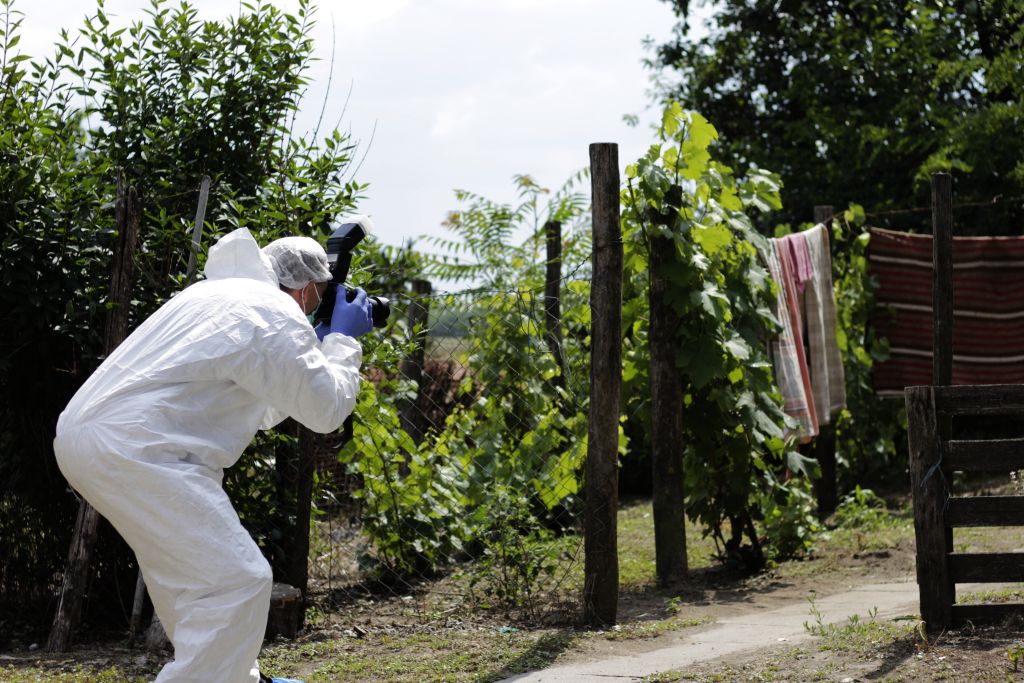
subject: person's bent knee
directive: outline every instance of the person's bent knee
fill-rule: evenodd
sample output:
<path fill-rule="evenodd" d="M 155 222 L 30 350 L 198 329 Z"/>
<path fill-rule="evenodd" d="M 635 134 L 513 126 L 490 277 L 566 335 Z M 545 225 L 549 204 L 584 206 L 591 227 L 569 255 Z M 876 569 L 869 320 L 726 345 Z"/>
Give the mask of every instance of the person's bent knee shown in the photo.
<path fill-rule="evenodd" d="M 268 593 L 271 590 L 273 582 L 273 574 L 272 569 L 269 563 L 265 561 L 262 565 L 261 570 L 254 578 L 254 582 L 265 588 Z"/>
<path fill-rule="evenodd" d="M 270 564 L 261 556 L 259 561 L 253 561 L 247 562 L 244 568 L 236 576 L 236 580 L 238 584 L 248 587 L 254 592 L 270 591 L 273 583 L 273 573 Z"/>

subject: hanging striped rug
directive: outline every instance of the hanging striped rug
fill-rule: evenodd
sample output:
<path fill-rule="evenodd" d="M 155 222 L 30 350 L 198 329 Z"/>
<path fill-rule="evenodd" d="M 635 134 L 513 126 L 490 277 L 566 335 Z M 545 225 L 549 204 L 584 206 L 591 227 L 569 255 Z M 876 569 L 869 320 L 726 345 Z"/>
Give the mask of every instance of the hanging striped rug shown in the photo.
<path fill-rule="evenodd" d="M 953 384 L 1024 383 L 1024 237 L 953 237 Z M 891 357 L 873 367 L 873 385 L 878 396 L 902 396 L 905 386 L 932 384 L 933 297 L 932 237 L 872 228 L 868 253 L 870 273 L 879 281 L 871 322 L 877 335 L 889 339 Z"/>

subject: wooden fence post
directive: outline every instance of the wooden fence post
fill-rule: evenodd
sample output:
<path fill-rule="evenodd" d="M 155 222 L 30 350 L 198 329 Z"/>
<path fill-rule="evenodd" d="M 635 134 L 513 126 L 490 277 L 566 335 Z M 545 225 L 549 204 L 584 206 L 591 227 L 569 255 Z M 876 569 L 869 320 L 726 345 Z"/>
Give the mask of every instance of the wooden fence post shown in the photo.
<path fill-rule="evenodd" d="M 836 459 L 836 435 L 834 426 L 831 422 L 820 427 L 819 434 L 814 443 L 813 452 L 819 464 L 821 472 L 820 478 L 814 482 L 819 518 L 824 520 L 835 511 L 838 503 Z M 813 218 L 815 225 L 825 223 L 826 229 L 830 231 L 830 222 L 834 214 L 834 208 L 829 205 L 816 205 L 813 209 Z M 832 296 L 832 292 L 823 292 L 822 295 Z M 829 243 L 833 242 L 829 234 Z M 818 378 L 812 377 L 812 383 Z"/>
<path fill-rule="evenodd" d="M 592 328 L 591 337 L 590 412 L 589 416 L 584 515 L 585 571 L 583 595 L 584 622 L 595 625 L 614 625 L 617 616 L 618 584 L 617 527 L 618 487 L 618 440 L 621 379 L 621 305 L 623 254 L 619 207 L 618 149 L 615 143 L 595 143 L 590 145 L 593 224 L 593 271 L 591 289 Z"/>
<path fill-rule="evenodd" d="M 316 453 L 326 437 L 300 425 L 298 431 L 298 442 L 295 483 L 295 496 L 296 514 L 291 536 L 286 546 L 285 569 L 284 582 L 300 590 L 304 601 L 308 592 L 308 572 L 310 529 L 313 481 Z"/>
<path fill-rule="evenodd" d="M 288 434 L 294 441 L 286 447 L 279 444 L 275 449 L 275 456 L 277 505 L 292 521 L 284 528 L 279 529 L 282 537 L 273 552 L 272 563 L 275 585 L 270 608 L 270 631 L 291 638 L 302 625 L 308 586 L 308 563 L 313 476 L 316 456 L 325 438 L 292 419 L 288 419 L 278 427 L 278 431 Z M 276 599 L 279 582 L 299 591 L 297 598 L 302 604 L 298 605 L 295 597 L 283 602 Z"/>
<path fill-rule="evenodd" d="M 190 284 L 194 282 L 197 274 L 197 257 L 201 243 L 202 231 L 204 223 L 211 179 L 209 175 L 204 175 L 201 180 L 199 200 L 197 206 L 197 210 L 194 222 L 193 235 L 186 274 L 186 284 Z"/>
<path fill-rule="evenodd" d="M 105 325 L 104 349 L 108 356 L 127 336 L 135 256 L 141 213 L 137 192 L 133 186 L 126 189 L 123 175 L 119 175 L 117 182 L 117 198 L 115 206 L 115 225 L 118 237 L 113 257 L 109 301 L 113 306 L 109 309 Z M 80 503 L 56 611 L 46 646 L 47 650 L 53 652 L 65 651 L 70 643 L 72 632 L 79 622 L 91 565 L 92 553 L 96 543 L 99 515 L 93 507 L 83 500 Z"/>
<path fill-rule="evenodd" d="M 933 385 L 947 386 L 952 384 L 954 307 L 953 302 L 953 237 L 952 175 L 945 173 L 936 173 L 931 176 L 933 239 Z M 955 586 L 949 577 L 946 556 L 953 548 L 953 528 L 942 522 L 941 506 L 935 523 L 928 531 L 933 537 L 922 541 L 937 546 L 942 550 L 934 550 L 933 555 L 941 565 L 940 576 L 929 579 L 933 584 L 930 589 L 943 606 L 934 608 L 933 612 L 943 626 L 951 622 L 950 605 L 955 602 Z M 952 427 L 949 417 L 935 416 L 933 421 L 935 437 L 941 443 L 950 439 Z M 946 496 L 950 495 L 943 485 L 941 502 L 934 505 L 944 505 Z M 937 497 L 941 494 L 923 490 L 922 496 Z M 940 478 L 941 472 L 936 470 L 931 478 Z M 941 459 L 935 446 L 936 461 Z M 919 549 L 918 562 L 922 562 L 922 556 Z M 922 617 L 926 606 L 922 600 Z M 916 498 L 918 492 L 916 485 L 913 494 Z"/>
<path fill-rule="evenodd" d="M 562 251 L 562 242 L 561 221 L 548 221 L 544 227 L 546 238 L 546 270 L 544 304 L 545 336 L 549 350 L 554 358 L 559 369 L 559 374 L 552 381 L 557 387 L 565 388 L 567 369 L 561 343 L 561 317 L 560 306 Z"/>
<path fill-rule="evenodd" d="M 934 326 L 933 347 L 933 385 L 944 386 L 952 384 L 953 349 L 953 298 L 952 277 L 953 267 L 952 250 L 953 220 L 952 209 L 952 177 L 945 173 L 933 173 L 931 179 L 933 235 L 933 321 Z"/>
<path fill-rule="evenodd" d="M 921 617 L 930 628 L 947 626 L 950 622 L 952 605 L 955 600 L 955 592 L 948 570 L 947 557 L 951 547 L 943 513 L 948 493 L 940 466 L 940 442 L 933 388 L 917 386 L 905 389 L 905 397 L 908 421 L 908 439 L 916 544 L 916 565 L 919 588 Z"/>
<path fill-rule="evenodd" d="M 656 574 L 659 584 L 664 587 L 681 585 L 688 572 L 685 523 L 683 456 L 683 400 L 682 379 L 676 363 L 677 333 L 682 320 L 667 299 L 668 277 L 677 249 L 673 238 L 652 237 L 650 244 L 651 281 L 649 294 L 650 326 L 649 337 L 650 367 L 653 512 L 655 534 Z"/>
<path fill-rule="evenodd" d="M 186 286 L 193 283 L 197 276 L 197 257 L 199 252 L 211 180 L 210 176 L 204 175 L 201 180 L 200 189 L 193 229 L 192 238 L 185 280 Z M 141 620 L 146 594 L 146 588 L 144 578 L 140 567 L 138 572 L 132 611 L 129 623 L 129 646 L 134 646 L 141 627 Z M 159 620 L 155 618 L 154 623 L 159 624 Z"/>
<path fill-rule="evenodd" d="M 427 327 L 429 312 L 429 297 L 432 291 L 431 283 L 427 280 L 417 279 L 412 281 L 413 296 L 410 301 L 408 312 L 408 325 L 411 333 L 418 325 L 422 329 L 416 334 L 414 349 L 400 364 L 400 373 L 416 385 L 416 398 L 403 400 L 399 409 L 400 424 L 417 445 L 422 441 L 426 428 L 423 412 L 423 396 L 425 392 L 423 378 L 426 342 L 428 334 Z"/>

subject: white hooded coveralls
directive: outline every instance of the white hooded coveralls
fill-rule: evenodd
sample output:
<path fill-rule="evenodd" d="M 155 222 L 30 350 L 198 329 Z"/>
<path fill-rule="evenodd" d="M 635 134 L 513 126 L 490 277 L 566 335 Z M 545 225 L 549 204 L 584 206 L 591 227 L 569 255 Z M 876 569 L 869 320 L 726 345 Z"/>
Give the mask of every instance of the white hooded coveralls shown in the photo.
<path fill-rule="evenodd" d="M 318 433 L 335 431 L 354 408 L 359 386 L 360 344 L 344 334 L 328 334 L 321 343 L 296 302 L 279 288 L 272 267 L 248 231 L 240 228 L 221 239 L 210 251 L 203 280 L 170 299 L 116 349 L 78 391 L 59 418 L 54 446 L 58 464 L 71 485 L 116 528 L 135 552 L 156 611 L 175 649 L 175 659 L 162 669 L 156 683 L 245 683 L 259 681 L 255 663 L 265 632 L 272 581 L 271 568 L 240 521 L 221 485 L 223 470 L 236 462 L 259 428 L 270 428 L 288 415 Z"/>

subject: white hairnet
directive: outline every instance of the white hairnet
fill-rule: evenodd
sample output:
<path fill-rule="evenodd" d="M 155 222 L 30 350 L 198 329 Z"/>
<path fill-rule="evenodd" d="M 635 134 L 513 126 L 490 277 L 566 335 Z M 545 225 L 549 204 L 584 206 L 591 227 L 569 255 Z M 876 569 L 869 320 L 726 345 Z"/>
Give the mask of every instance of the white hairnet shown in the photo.
<path fill-rule="evenodd" d="M 300 236 L 290 236 L 273 241 L 262 249 L 263 253 L 270 258 L 280 284 L 291 289 L 298 289 L 311 282 L 325 282 L 330 280 L 332 276 L 328 264 L 326 252 L 322 246 L 312 238 Z"/>

